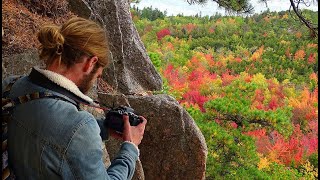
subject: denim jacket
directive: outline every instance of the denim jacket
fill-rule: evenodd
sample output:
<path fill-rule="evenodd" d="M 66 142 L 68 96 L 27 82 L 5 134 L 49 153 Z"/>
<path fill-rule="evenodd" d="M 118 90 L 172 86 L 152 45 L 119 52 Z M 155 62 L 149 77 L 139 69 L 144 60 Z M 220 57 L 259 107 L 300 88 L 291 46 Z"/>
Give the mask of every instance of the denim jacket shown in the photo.
<path fill-rule="evenodd" d="M 105 136 L 106 132 L 100 121 L 95 119 L 92 114 L 80 110 L 72 103 L 58 99 L 48 98 L 40 98 L 16 106 L 13 111 L 12 118 L 8 125 L 8 143 L 9 165 L 18 179 L 91 179 L 131 179 L 134 173 L 135 165 L 139 155 L 139 150 L 133 143 L 127 142 L 123 142 L 117 155 L 111 162 L 110 167 L 105 167 L 103 160 L 103 142 L 101 136 Z M 35 92 L 48 91 L 72 100 L 74 98 L 88 103 L 92 103 L 92 99 L 81 93 L 75 84 L 63 76 L 53 72 L 46 70 L 34 68 L 29 76 L 21 77 L 12 87 L 9 97 L 13 98 Z M 31 77 L 43 80 L 47 86 L 55 86 L 57 90 L 52 90 L 37 84 Z M 11 78 L 9 77 L 2 82 L 2 93 L 4 88 Z M 70 95 L 60 94 L 59 90 L 66 90 Z"/>

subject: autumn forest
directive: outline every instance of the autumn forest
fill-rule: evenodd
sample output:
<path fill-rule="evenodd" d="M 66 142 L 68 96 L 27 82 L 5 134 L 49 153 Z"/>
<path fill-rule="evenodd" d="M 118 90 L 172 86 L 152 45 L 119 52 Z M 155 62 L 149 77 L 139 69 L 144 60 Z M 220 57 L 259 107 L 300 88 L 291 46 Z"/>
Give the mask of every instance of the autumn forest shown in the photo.
<path fill-rule="evenodd" d="M 163 91 L 154 93 L 165 93 L 174 97 L 191 115 L 205 137 L 208 150 L 208 155 L 206 167 L 206 179 L 316 179 L 318 175 L 318 38 L 311 35 L 309 29 L 303 25 L 287 11 L 277 12 L 266 12 L 249 16 L 222 16 L 218 14 L 210 17 L 192 16 L 168 16 L 156 9 L 148 8 L 142 10 L 132 7 L 131 12 L 136 27 L 152 62 L 164 80 Z M 318 12 L 303 10 L 304 16 L 318 23 Z"/>

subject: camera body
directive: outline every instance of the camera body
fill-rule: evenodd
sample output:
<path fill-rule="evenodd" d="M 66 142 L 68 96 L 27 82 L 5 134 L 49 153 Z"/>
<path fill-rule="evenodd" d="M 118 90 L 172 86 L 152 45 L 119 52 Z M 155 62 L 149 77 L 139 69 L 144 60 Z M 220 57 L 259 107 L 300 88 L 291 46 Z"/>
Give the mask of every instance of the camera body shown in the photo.
<path fill-rule="evenodd" d="M 104 125 L 108 128 L 112 129 L 119 133 L 122 133 L 124 128 L 123 115 L 128 115 L 129 117 L 129 121 L 131 126 L 136 126 L 142 122 L 142 120 L 138 115 L 134 114 L 134 109 L 131 108 L 126 106 L 122 106 L 115 108 L 111 108 L 111 109 L 105 112 L 106 118 L 104 122 Z"/>

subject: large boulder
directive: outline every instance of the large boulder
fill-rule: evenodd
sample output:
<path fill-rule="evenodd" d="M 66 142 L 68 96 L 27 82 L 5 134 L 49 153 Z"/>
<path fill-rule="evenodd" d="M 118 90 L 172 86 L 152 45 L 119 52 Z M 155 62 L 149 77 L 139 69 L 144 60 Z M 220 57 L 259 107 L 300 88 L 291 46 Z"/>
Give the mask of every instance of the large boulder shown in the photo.
<path fill-rule="evenodd" d="M 110 138 L 105 142 L 107 150 L 110 160 L 114 159 L 118 152 L 122 143 L 123 142 L 119 140 L 112 137 L 108 137 Z M 136 163 L 136 166 L 133 178 L 131 179 L 136 180 L 143 180 L 147 179 L 148 180 L 148 178 L 145 178 L 144 170 L 143 167 L 142 163 L 140 159 L 138 159 Z"/>
<path fill-rule="evenodd" d="M 145 132 L 144 138 L 139 146 L 141 155 L 140 156 L 144 172 L 145 179 L 149 180 L 166 179 L 181 179 L 200 180 L 205 178 L 205 169 L 206 165 L 207 149 L 204 137 L 190 116 L 179 104 L 175 99 L 167 95 L 156 95 L 140 96 L 111 94 L 99 93 L 99 99 L 102 105 L 109 107 L 123 105 L 130 106 L 135 109 L 135 113 L 138 114 L 143 115 L 148 121 Z M 115 143 L 113 139 L 107 142 L 107 147 L 114 147 L 119 146 L 119 143 Z M 112 154 L 117 152 L 114 150 L 108 148 L 108 152 Z"/>
<path fill-rule="evenodd" d="M 44 63 L 39 60 L 39 57 L 36 49 L 32 49 L 30 50 L 25 51 L 27 52 L 12 55 L 7 57 L 2 56 L 2 79 L 12 75 L 26 75 L 30 73 L 32 67 L 35 66 L 44 66 Z"/>
<path fill-rule="evenodd" d="M 90 17 L 93 11 L 92 10 L 90 7 L 90 6 L 87 1 L 81 0 L 67 0 L 68 2 L 68 6 L 70 10 L 71 11 L 79 16 L 79 17 L 88 18 Z"/>
<path fill-rule="evenodd" d="M 85 5 L 89 5 L 88 9 L 92 10 L 90 18 L 100 23 L 105 27 L 109 41 L 111 62 L 104 74 L 104 80 L 113 87 L 115 91 L 125 94 L 139 94 L 148 91 L 162 90 L 162 80 L 152 63 L 134 25 L 131 17 L 129 4 L 127 0 L 97 0 L 93 1 L 87 0 L 88 1 L 83 0 Z"/>

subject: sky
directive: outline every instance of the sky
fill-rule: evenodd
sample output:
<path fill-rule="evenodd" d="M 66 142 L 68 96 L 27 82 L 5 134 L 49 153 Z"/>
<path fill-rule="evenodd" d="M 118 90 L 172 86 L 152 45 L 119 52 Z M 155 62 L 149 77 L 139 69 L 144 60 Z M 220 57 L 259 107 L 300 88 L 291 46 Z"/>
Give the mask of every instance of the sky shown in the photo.
<path fill-rule="evenodd" d="M 134 5 L 141 9 L 152 6 L 154 10 L 156 8 L 163 12 L 166 11 L 168 16 L 180 14 L 187 15 L 185 16 L 192 15 L 201 14 L 201 16 L 209 16 L 213 15 L 217 12 L 225 16 L 225 10 L 221 8 L 218 8 L 217 4 L 209 0 L 205 6 L 201 5 L 190 5 L 184 0 L 141 0 L 141 2 Z M 289 10 L 290 6 L 290 0 L 268 0 L 268 7 L 270 11 L 276 11 Z M 254 8 L 254 13 L 259 13 L 267 10 L 265 3 L 259 3 L 259 0 L 250 0 L 250 1 Z M 310 9 L 314 11 L 318 11 L 318 4 L 315 0 L 316 4 L 312 4 L 308 7 L 304 6 L 301 4 L 298 6 L 302 9 L 307 8 L 305 9 Z"/>

